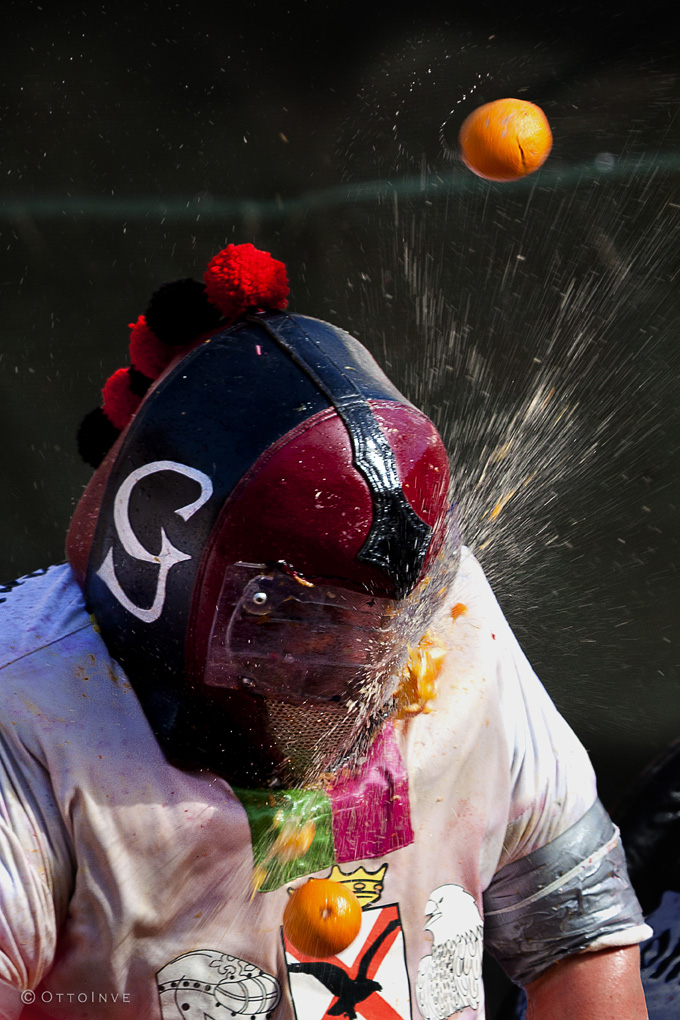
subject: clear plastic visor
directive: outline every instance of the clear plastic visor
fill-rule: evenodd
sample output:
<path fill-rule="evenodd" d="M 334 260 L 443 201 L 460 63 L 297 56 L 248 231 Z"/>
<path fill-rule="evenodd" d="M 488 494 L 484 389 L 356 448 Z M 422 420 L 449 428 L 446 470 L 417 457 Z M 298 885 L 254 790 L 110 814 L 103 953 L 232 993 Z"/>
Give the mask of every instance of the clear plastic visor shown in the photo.
<path fill-rule="evenodd" d="M 301 703 L 348 701 L 357 696 L 388 697 L 396 686 L 410 645 L 416 644 L 438 610 L 455 575 L 459 551 L 458 531 L 451 511 L 445 541 L 430 573 L 407 598 L 398 600 L 354 591 L 337 584 L 306 580 L 285 567 L 237 562 L 226 569 L 223 585 L 214 616 L 203 681 L 207 686 L 251 691 L 276 700 Z"/>
<path fill-rule="evenodd" d="M 367 670 L 381 676 L 397 667 L 407 633 L 408 599 L 400 602 L 321 583 L 312 583 L 281 569 L 239 562 L 228 567 L 213 624 L 204 682 L 210 686 L 249 689 L 278 699 L 336 701 L 351 690 L 353 681 L 365 680 Z"/>

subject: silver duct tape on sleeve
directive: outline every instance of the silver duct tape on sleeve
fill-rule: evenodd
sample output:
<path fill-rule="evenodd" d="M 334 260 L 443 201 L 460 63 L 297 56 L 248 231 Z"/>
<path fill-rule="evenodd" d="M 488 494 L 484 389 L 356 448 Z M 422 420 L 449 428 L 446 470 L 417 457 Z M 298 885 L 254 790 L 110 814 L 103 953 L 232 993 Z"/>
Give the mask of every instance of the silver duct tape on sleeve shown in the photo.
<path fill-rule="evenodd" d="M 554 840 L 498 871 L 484 895 L 485 925 L 485 945 L 515 983 L 525 985 L 534 980 L 552 964 L 569 955 L 602 945 L 624 945 L 641 941 L 650 935 L 629 878 L 619 832 L 598 800 L 580 820 Z M 621 933 L 619 943 L 615 933 Z"/>

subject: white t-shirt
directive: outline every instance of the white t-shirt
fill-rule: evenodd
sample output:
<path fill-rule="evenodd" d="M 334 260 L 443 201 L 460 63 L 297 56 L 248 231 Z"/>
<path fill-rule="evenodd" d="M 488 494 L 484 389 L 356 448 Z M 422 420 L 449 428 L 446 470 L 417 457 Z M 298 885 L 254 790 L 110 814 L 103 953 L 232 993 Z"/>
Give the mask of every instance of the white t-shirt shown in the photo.
<path fill-rule="evenodd" d="M 282 916 L 291 882 L 269 892 L 252 893 L 253 845 L 247 811 L 228 783 L 210 772 L 186 772 L 167 764 L 129 681 L 96 633 L 68 564 L 25 579 L 0 598 L 0 964 L 0 1018 L 14 1018 L 32 1000 L 38 1016 L 163 1020 L 231 1016 L 304 1020 L 355 1014 L 366 1019 L 484 1017 L 481 965 L 483 894 L 498 869 L 550 842 L 583 816 L 596 798 L 594 775 L 585 751 L 553 705 L 518 646 L 476 561 L 465 551 L 449 604 L 436 626 L 449 648 L 433 710 L 396 724 L 390 734 L 406 776 L 411 842 L 381 856 L 340 862 L 333 875 L 362 890 L 362 930 L 350 948 L 325 966 L 304 958 L 282 942 Z M 622 932 L 621 945 L 638 939 L 630 931 Z M 453 604 L 463 604 L 465 613 L 450 613 Z"/>

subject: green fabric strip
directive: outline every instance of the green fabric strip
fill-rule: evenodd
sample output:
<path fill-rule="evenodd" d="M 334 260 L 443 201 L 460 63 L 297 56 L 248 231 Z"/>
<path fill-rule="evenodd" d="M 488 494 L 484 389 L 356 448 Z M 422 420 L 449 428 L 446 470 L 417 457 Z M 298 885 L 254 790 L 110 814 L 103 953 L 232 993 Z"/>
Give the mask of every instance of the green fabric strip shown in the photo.
<path fill-rule="evenodd" d="M 234 792 L 246 811 L 250 828 L 256 872 L 256 886 L 263 892 L 274 890 L 291 881 L 333 865 L 335 859 L 330 800 L 323 790 L 292 790 L 280 791 L 234 788 Z M 314 823 L 314 837 L 306 853 L 296 859 L 286 861 L 287 833 L 298 831 L 310 822 Z"/>

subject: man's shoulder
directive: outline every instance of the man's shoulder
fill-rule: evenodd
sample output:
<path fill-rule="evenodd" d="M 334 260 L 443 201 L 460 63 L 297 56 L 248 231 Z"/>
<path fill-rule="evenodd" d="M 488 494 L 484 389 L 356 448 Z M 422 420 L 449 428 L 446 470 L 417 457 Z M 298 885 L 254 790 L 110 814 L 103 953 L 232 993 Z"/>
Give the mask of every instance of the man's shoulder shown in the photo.
<path fill-rule="evenodd" d="M 133 731 L 140 740 L 148 738 L 149 729 L 132 686 L 122 668 L 111 656 L 87 611 L 80 589 L 68 564 L 49 568 L 45 573 L 25 578 L 0 595 L 5 600 L 0 606 L 0 741 L 7 740 L 20 756 L 26 748 L 52 771 L 71 774 L 75 761 L 80 771 L 82 760 L 90 760 L 95 745 L 105 736 L 109 743 L 117 746 Z"/>
<path fill-rule="evenodd" d="M 64 708 L 66 702 L 73 699 L 76 687 L 75 678 L 82 673 L 85 666 L 96 659 L 108 660 L 108 654 L 88 615 L 80 589 L 68 564 L 61 564 L 24 577 L 0 589 L 0 725 L 4 727 L 9 719 L 17 720 L 19 715 L 34 716 L 37 710 Z"/>
<path fill-rule="evenodd" d="M 69 565 L 59 564 L 24 576 L 15 581 L 0 586 L 0 669 L 6 668 L 14 662 L 56 643 L 77 632 L 88 627 L 90 623 L 81 592 Z"/>

